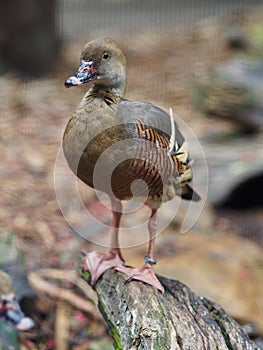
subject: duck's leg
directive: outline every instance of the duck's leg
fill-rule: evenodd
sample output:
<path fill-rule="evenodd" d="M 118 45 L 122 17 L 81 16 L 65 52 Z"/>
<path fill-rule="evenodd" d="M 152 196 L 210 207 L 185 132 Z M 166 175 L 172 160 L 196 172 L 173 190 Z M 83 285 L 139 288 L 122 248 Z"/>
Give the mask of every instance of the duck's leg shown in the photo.
<path fill-rule="evenodd" d="M 107 252 L 99 251 L 95 251 L 87 254 L 83 262 L 83 269 L 89 271 L 91 275 L 91 280 L 92 284 L 95 284 L 101 275 L 107 270 L 111 268 L 123 265 L 124 261 L 120 249 L 118 236 L 120 220 L 122 215 L 122 205 L 120 201 L 112 199 L 112 204 L 113 222 L 112 227 L 113 225 L 112 231 L 113 230 L 111 238 L 110 248 Z"/>
<path fill-rule="evenodd" d="M 123 265 L 116 266 L 115 269 L 127 275 L 128 277 L 126 281 L 129 282 L 133 280 L 137 280 L 153 286 L 162 292 L 164 292 L 164 289 L 160 282 L 157 278 L 153 270 L 153 265 L 156 264 L 156 260 L 154 258 L 154 249 L 155 239 L 157 231 L 157 226 L 158 222 L 157 217 L 157 210 L 153 209 L 148 223 L 149 235 L 150 241 L 149 239 L 148 255 L 144 258 L 146 262 L 141 268 L 130 268 Z"/>

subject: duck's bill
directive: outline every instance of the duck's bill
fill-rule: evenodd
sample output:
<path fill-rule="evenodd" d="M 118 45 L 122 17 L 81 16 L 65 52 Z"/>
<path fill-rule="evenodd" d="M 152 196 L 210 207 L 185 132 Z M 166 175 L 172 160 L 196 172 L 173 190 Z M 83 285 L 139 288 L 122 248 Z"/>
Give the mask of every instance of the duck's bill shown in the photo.
<path fill-rule="evenodd" d="M 76 74 L 68 78 L 65 82 L 65 86 L 68 87 L 77 86 L 82 85 L 95 79 L 96 79 L 97 76 L 93 69 L 93 62 L 91 61 L 83 61 L 83 60 L 80 62 L 80 66 Z"/>

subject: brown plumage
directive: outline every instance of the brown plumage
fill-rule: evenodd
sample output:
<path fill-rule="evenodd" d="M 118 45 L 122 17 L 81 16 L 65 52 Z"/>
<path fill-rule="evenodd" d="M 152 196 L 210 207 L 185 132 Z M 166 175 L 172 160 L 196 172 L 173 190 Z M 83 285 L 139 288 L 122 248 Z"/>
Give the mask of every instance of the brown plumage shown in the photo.
<path fill-rule="evenodd" d="M 124 55 L 113 40 L 108 38 L 94 39 L 85 46 L 82 52 L 79 70 L 75 75 L 67 79 L 65 83 L 66 87 L 81 85 L 93 80 L 93 84 L 81 101 L 79 106 L 66 127 L 63 139 L 63 147 L 64 153 L 70 167 L 76 175 L 88 185 L 109 194 L 112 200 L 113 222 L 113 231 L 110 251 L 106 253 L 100 252 L 89 253 L 85 260 L 85 267 L 90 270 L 94 284 L 106 269 L 113 267 L 129 276 L 129 280 L 136 279 L 153 285 L 162 291 L 162 287 L 154 274 L 152 266 L 155 262 L 153 258 L 153 247 L 157 226 L 157 210 L 162 203 L 172 199 L 176 194 L 186 199 L 198 200 L 199 196 L 187 184 L 192 178 L 191 164 L 187 153 L 184 148 L 185 142 L 171 115 L 151 103 L 135 101 L 134 102 L 123 99 L 126 85 L 126 61 Z M 145 203 L 153 210 L 149 221 L 150 244 L 145 266 L 141 268 L 132 270 L 124 266 L 124 262 L 118 242 L 118 229 L 121 216 L 121 200 L 130 200 L 133 196 L 146 199 Z M 137 186 L 133 186 L 135 180 L 142 180 L 148 185 L 148 193 L 141 182 L 136 182 Z"/>

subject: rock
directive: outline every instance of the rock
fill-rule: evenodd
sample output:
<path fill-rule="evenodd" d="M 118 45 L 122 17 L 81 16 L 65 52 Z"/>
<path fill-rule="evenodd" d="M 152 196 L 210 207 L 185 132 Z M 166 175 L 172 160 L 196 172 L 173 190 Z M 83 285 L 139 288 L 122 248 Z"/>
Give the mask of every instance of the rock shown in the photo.
<path fill-rule="evenodd" d="M 212 141 L 204 138 L 200 140 L 204 150 L 208 168 L 209 175 L 208 196 L 209 202 L 216 207 L 223 207 L 239 190 L 242 195 L 238 197 L 239 205 L 239 209 L 243 202 L 243 207 L 251 208 L 256 206 L 263 205 L 263 201 L 260 196 L 255 195 L 257 189 L 253 187 L 253 181 L 255 181 L 255 187 L 260 188 L 260 178 L 263 174 L 263 142 L 262 133 L 257 136 L 248 138 L 243 136 L 239 136 L 232 138 L 217 140 Z M 198 154 L 191 155 L 195 160 L 195 165 L 197 168 L 195 173 L 196 183 L 201 183 L 204 181 L 202 171 L 198 169 Z M 249 184 L 250 190 L 242 192 L 242 188 L 246 186 Z M 256 178 L 259 178 L 259 182 L 256 184 Z M 261 185 L 263 180 L 262 178 Z"/>
<path fill-rule="evenodd" d="M 240 129 L 246 132 L 257 132 L 263 128 L 263 102 L 261 97 L 263 92 L 263 62 L 259 60 L 248 58 L 235 58 L 231 61 L 220 65 L 212 69 L 205 69 L 196 75 L 192 87 L 192 101 L 194 105 L 201 113 L 229 119 L 236 122 Z"/>
<path fill-rule="evenodd" d="M 174 233 L 167 234 L 158 240 L 164 239 L 159 244 L 159 249 L 157 257 L 158 262 L 155 269 L 158 274 L 163 274 L 167 277 L 177 279 L 188 285 L 197 294 L 206 296 L 212 300 L 222 305 L 231 316 L 235 318 L 252 322 L 256 324 L 262 333 L 263 331 L 263 309 L 261 301 L 263 293 L 263 281 L 262 274 L 263 258 L 262 249 L 256 244 L 227 232 L 211 232 L 209 233 L 198 233 L 190 232 L 185 235 L 179 235 L 175 240 Z M 166 242 L 170 249 L 174 248 L 174 254 L 167 256 L 165 248 L 163 252 L 161 248 Z M 128 264 L 135 265 L 132 259 Z"/>

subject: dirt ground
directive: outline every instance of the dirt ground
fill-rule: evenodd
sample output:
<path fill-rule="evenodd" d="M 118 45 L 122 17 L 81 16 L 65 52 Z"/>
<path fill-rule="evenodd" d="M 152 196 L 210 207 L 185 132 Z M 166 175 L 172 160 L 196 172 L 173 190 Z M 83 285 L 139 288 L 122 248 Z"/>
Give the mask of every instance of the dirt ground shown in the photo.
<path fill-rule="evenodd" d="M 91 250 L 96 248 L 95 244 L 81 239 L 67 223 L 60 210 L 54 186 L 54 170 L 63 132 L 68 119 L 77 106 L 87 87 L 65 90 L 63 81 L 73 73 L 78 64 L 80 51 L 83 45 L 82 41 L 64 45 L 54 72 L 45 78 L 32 81 L 24 81 L 11 74 L 0 77 L 0 92 L 2 111 L 0 135 L 1 185 L 0 238 L 5 241 L 13 232 L 16 244 L 26 254 L 26 266 L 31 283 L 39 298 L 37 305 L 42 315 L 41 334 L 23 341 L 26 349 L 53 349 L 59 328 L 56 316 L 64 319 L 63 312 L 71 315 L 69 323 L 66 327 L 71 349 L 113 349 L 106 328 L 94 306 L 94 296 L 73 273 L 81 249 Z M 157 241 L 157 272 L 183 281 L 195 291 L 210 297 L 224 306 L 229 313 L 244 322 L 250 321 L 263 331 L 262 314 L 262 269 L 262 250 L 254 243 L 236 236 L 226 222 L 218 222 L 208 202 L 196 225 L 185 235 L 175 234 L 182 221 L 181 211 Z M 128 79 L 126 99 L 151 101 L 167 109 L 171 107 L 191 128 L 197 137 L 201 138 L 208 133 L 212 135 L 228 132 L 233 126 L 231 122 L 223 120 L 207 120 L 194 111 L 190 101 L 189 90 L 193 75 L 198 69 L 225 61 L 237 54 L 226 47 L 225 36 L 225 26 L 223 22 L 206 21 L 189 30 L 183 27 L 160 32 L 144 32 L 133 36 L 119 35 L 116 39 L 126 54 Z M 124 250 L 129 264 L 140 266 L 146 248 L 146 244 Z M 111 214 L 97 202 L 92 189 L 84 189 L 82 195 L 86 207 L 95 211 L 105 210 L 107 219 Z M 249 27 L 259 16 L 254 14 L 245 25 Z M 57 302 L 61 289 L 66 289 L 68 294 Z M 77 215 L 72 208 L 71 215 Z"/>

